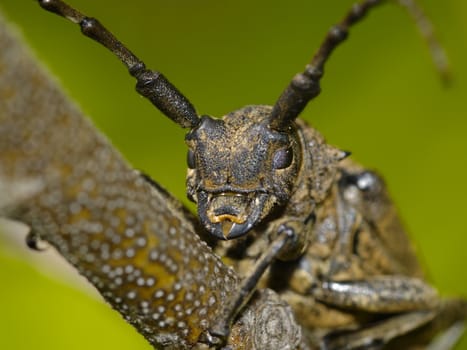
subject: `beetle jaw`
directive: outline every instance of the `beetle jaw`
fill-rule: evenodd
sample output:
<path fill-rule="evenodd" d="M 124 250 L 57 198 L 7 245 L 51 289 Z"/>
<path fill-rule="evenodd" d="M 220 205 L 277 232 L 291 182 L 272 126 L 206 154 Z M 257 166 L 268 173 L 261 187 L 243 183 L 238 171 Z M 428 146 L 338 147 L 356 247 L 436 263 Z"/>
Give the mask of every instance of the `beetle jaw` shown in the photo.
<path fill-rule="evenodd" d="M 267 193 L 254 191 L 245 193 L 231 192 L 212 193 L 202 190 L 197 193 L 198 214 L 202 224 L 210 233 L 219 239 L 228 240 L 240 237 L 246 234 L 266 216 L 277 201 L 276 197 Z"/>

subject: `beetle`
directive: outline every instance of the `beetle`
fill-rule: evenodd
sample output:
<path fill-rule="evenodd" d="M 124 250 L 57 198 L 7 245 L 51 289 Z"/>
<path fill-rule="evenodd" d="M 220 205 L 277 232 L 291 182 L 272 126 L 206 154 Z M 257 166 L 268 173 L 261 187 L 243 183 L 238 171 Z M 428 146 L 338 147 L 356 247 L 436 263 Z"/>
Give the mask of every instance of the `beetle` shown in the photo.
<path fill-rule="evenodd" d="M 311 230 L 319 230 L 322 225 L 349 226 L 348 232 L 338 231 L 344 237 L 340 253 L 331 257 L 338 259 L 347 257 L 343 252 L 353 248 L 356 232 L 364 236 L 368 225 L 376 225 L 389 216 L 391 225 L 396 223 L 381 180 L 373 173 L 360 169 L 351 163 L 340 163 L 348 154 L 325 144 L 320 135 L 300 122 L 295 125 L 293 121 L 307 102 L 318 93 L 317 85 L 322 73 L 322 64 L 313 64 L 288 87 L 272 110 L 261 106 L 242 109 L 225 117 L 223 122 L 207 117 L 199 118 L 190 103 L 160 74 L 148 71 L 134 55 L 124 49 L 119 52 L 132 73 L 138 80 L 138 91 L 179 124 L 193 128 L 186 138 L 190 149 L 188 156 L 188 194 L 198 205 L 199 216 L 207 231 L 219 239 L 235 238 L 234 246 L 226 249 L 238 250 L 237 243 L 244 247 L 246 239 L 235 239 L 263 225 L 273 217 L 279 218 L 251 244 L 264 244 L 264 240 L 278 242 L 278 246 L 267 244 L 274 252 L 268 251 L 260 261 L 269 266 L 273 258 L 280 256 L 283 261 L 295 261 L 305 255 L 307 263 L 318 245 L 310 243 Z M 436 298 L 428 286 L 418 281 L 397 277 L 393 279 L 378 279 L 366 286 L 371 295 L 378 294 L 381 289 L 395 292 L 401 285 L 410 291 L 409 307 L 400 309 L 377 305 L 375 311 L 383 312 L 406 311 L 412 308 L 431 309 Z M 331 272 L 326 276 L 331 282 L 325 282 L 320 291 L 310 284 L 308 293 L 327 303 L 342 307 L 357 303 L 357 309 L 367 302 L 351 296 L 352 290 L 361 289 L 362 285 L 350 286 L 350 295 L 336 292 L 348 285 L 347 281 L 340 283 L 338 275 L 348 268 L 349 261 L 333 261 Z M 90 21 L 60 2 L 48 1 L 46 7 L 81 22 L 84 31 L 113 50 L 120 50 L 119 44 L 96 22 Z M 405 251 L 390 248 L 390 253 L 401 254 L 394 260 L 388 259 L 387 265 L 403 263 L 404 267 L 386 266 L 387 272 L 418 276 L 419 272 L 409 248 L 404 244 Z M 325 54 L 316 56 L 323 64 L 329 52 L 344 36 L 346 30 L 336 26 L 323 45 Z M 227 329 L 234 315 L 246 300 L 234 298 L 233 307 L 228 311 L 223 327 Z M 345 271 L 342 278 L 363 279 L 362 272 Z M 361 18 L 358 6 L 347 17 L 350 23 Z M 246 141 L 245 147 L 225 147 L 226 140 L 234 141 L 237 146 Z M 258 152 L 253 155 L 247 151 L 258 139 L 256 145 Z M 329 208 L 325 201 L 332 188 L 334 192 Z M 303 175 L 300 184 L 292 182 L 299 172 Z M 227 336 L 225 329 L 219 329 L 213 335 Z M 325 222 L 334 208 L 337 212 L 330 222 Z M 363 2 L 362 8 L 374 6 L 376 2 Z M 255 268 L 252 276 L 259 278 L 261 269 Z M 414 301 L 415 293 L 422 297 L 419 305 Z M 347 214 L 351 216 L 350 223 L 342 222 Z M 328 209 L 323 216 L 318 215 L 324 206 Z M 349 297 L 342 305 L 337 299 Z M 252 256 L 244 255 L 240 262 L 247 260 Z M 226 171 L 225 163 L 234 164 Z M 313 88 L 300 90 L 308 84 Z M 367 201 L 373 203 L 375 207 L 368 207 Z M 242 128 L 243 134 L 233 134 Z M 267 169 L 273 169 L 275 173 L 267 173 Z M 363 227 L 357 225 L 358 221 L 363 221 Z M 225 249 L 219 243 L 218 251 Z M 313 154 L 309 160 L 305 154 Z M 391 233 L 401 234 L 399 229 Z M 403 233 L 397 240 L 404 239 Z M 241 168 L 234 168 L 243 162 Z M 352 269 L 357 265 L 350 263 Z"/>

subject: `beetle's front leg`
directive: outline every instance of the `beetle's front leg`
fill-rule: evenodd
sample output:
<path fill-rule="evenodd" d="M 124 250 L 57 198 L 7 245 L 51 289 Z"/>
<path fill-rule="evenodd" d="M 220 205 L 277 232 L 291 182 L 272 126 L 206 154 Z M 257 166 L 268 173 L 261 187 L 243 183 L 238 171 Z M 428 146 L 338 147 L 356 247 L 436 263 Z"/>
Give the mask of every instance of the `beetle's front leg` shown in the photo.
<path fill-rule="evenodd" d="M 306 246 L 306 233 L 304 229 L 306 226 L 302 220 L 289 218 L 278 220 L 270 225 L 265 236 L 271 239 L 266 249 L 260 256 L 251 270 L 243 280 L 236 293 L 229 300 L 214 327 L 210 329 L 208 337 L 211 343 L 223 343 L 228 336 L 233 322 L 238 314 L 250 299 L 266 269 L 270 266 L 275 259 L 282 259 L 288 257 L 293 257 L 302 252 Z"/>
<path fill-rule="evenodd" d="M 284 261 L 289 261 L 297 259 L 304 254 L 308 244 L 309 233 L 312 229 L 313 221 L 306 218 L 299 218 L 293 217 L 293 218 L 285 216 L 285 217 L 274 221 L 270 224 L 266 232 L 265 236 L 270 242 L 274 242 L 279 236 L 287 237 L 284 247 L 280 250 L 276 256 L 277 259 Z"/>

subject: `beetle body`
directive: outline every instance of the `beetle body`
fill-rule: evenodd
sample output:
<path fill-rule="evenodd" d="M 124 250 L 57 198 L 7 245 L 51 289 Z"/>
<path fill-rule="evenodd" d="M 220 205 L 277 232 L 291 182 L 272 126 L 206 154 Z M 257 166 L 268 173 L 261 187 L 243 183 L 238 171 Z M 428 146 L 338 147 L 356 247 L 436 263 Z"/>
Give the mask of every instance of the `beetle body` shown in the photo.
<path fill-rule="evenodd" d="M 276 290 L 292 307 L 299 323 L 305 328 L 311 345 L 319 347 L 323 339 L 339 330 L 357 329 L 376 322 L 392 321 L 395 315 L 417 313 L 416 318 L 395 320 L 404 331 L 415 329 L 435 318 L 439 304 L 439 299 L 435 290 L 423 282 L 423 274 L 411 244 L 388 194 L 383 180 L 375 173 L 364 169 L 345 157 L 349 154 L 326 144 L 323 137 L 314 129 L 298 119 L 290 129 L 300 147 L 294 147 L 299 153 L 294 154 L 295 161 L 300 164 L 289 199 L 282 207 L 276 202 L 277 208 L 271 210 L 265 222 L 261 222 L 246 236 L 231 241 L 217 242 L 215 251 L 245 277 L 252 273 L 256 262 L 271 242 L 270 232 L 276 232 L 278 226 L 298 222 L 301 236 L 292 245 L 294 255 L 287 254 L 271 265 L 258 284 L 258 288 L 270 288 Z M 462 311 L 452 313 L 453 322 L 459 318 L 466 309 L 463 301 L 454 301 Z M 234 113 L 255 113 L 269 108 L 262 106 L 247 108 Z M 379 329 L 375 329 L 375 341 L 384 338 Z M 419 346 L 422 341 L 416 339 L 408 345 Z M 392 295 L 388 298 L 380 295 L 383 290 Z M 363 340 L 359 339 L 352 346 L 358 347 Z M 190 169 L 188 179 L 189 184 L 194 169 Z"/>

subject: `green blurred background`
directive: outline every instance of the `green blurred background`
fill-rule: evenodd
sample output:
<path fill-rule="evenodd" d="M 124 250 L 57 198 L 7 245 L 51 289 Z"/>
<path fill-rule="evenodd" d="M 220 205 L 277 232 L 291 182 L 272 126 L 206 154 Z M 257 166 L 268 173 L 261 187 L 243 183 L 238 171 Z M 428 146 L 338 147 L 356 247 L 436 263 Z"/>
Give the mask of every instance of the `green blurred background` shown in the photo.
<path fill-rule="evenodd" d="M 454 78 L 451 88 L 444 88 L 435 72 L 425 45 L 407 14 L 397 6 L 387 5 L 376 10 L 352 31 L 350 40 L 338 49 L 327 67 L 322 95 L 308 106 L 302 116 L 320 130 L 330 142 L 353 152 L 354 159 L 383 173 L 416 245 L 430 280 L 446 295 L 467 295 L 466 251 L 467 241 L 467 177 L 467 112 L 467 2 L 463 0 L 420 0 L 436 27 L 437 32 L 450 57 Z M 193 101 L 199 113 L 219 116 L 247 104 L 272 104 L 293 75 L 304 67 L 331 24 L 337 21 L 350 6 L 351 0 L 302 0 L 280 2 L 241 0 L 226 2 L 210 0 L 171 0 L 97 1 L 73 0 L 72 5 L 98 18 L 151 67 L 161 71 Z M 20 28 L 39 57 L 60 80 L 69 93 L 136 168 L 143 169 L 184 201 L 185 153 L 183 132 L 133 91 L 134 82 L 120 63 L 101 47 L 80 35 L 78 27 L 44 11 L 32 0 L 1 0 L 0 6 Z M 150 349 L 143 339 L 97 298 L 81 290 L 82 280 L 76 286 L 53 274 L 47 274 L 48 268 L 37 269 L 41 256 L 17 247 L 0 235 L 0 349 Z M 466 340 L 458 348 L 467 349 Z"/>

